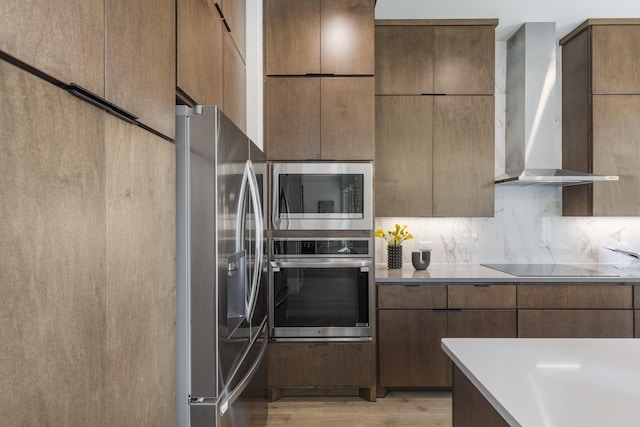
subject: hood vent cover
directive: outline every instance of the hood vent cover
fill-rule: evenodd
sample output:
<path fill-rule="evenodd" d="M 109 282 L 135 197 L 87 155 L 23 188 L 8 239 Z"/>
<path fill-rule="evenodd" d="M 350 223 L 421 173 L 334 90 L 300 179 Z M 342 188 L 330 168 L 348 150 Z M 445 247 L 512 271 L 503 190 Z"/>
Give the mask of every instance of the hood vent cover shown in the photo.
<path fill-rule="evenodd" d="M 536 185 L 540 184 L 562 186 L 619 180 L 617 176 L 595 176 L 588 173 L 559 169 L 561 148 L 556 141 L 558 107 L 559 99 L 556 93 L 556 25 L 552 22 L 524 23 L 507 43 L 506 93 L 505 174 L 496 177 L 496 184 L 527 185 Z"/>

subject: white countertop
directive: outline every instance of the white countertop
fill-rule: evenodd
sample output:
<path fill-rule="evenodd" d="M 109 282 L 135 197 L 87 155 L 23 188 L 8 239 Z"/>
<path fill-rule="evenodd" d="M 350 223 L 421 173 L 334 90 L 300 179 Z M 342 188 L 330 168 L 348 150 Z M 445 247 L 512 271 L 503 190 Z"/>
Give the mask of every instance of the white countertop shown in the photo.
<path fill-rule="evenodd" d="M 430 282 L 485 282 L 500 283 L 529 282 L 569 282 L 590 283 L 613 282 L 617 283 L 624 282 L 640 282 L 640 265 L 622 268 L 609 264 L 573 264 L 573 265 L 592 270 L 596 272 L 600 271 L 607 273 L 615 272 L 620 277 L 565 277 L 553 276 L 543 277 L 539 276 L 525 277 L 520 277 L 498 271 L 479 264 L 446 263 L 438 264 L 432 264 L 425 270 L 417 270 L 410 264 L 404 264 L 402 269 L 388 269 L 386 264 L 376 264 L 375 273 L 375 280 L 380 283 L 407 282 L 422 282 L 426 284 Z"/>
<path fill-rule="evenodd" d="M 496 339 L 444 338 L 442 342 L 442 348 L 458 367 L 510 425 L 539 427 L 546 426 L 571 427 L 640 426 L 640 339 Z"/>

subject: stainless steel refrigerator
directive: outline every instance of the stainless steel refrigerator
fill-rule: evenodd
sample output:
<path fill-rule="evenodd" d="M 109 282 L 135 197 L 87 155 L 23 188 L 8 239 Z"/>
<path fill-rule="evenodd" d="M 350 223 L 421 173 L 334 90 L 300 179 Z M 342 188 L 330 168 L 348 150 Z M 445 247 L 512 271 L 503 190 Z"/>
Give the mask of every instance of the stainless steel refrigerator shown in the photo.
<path fill-rule="evenodd" d="M 177 307 L 176 315 L 177 379 L 177 426 L 259 426 L 265 424 L 267 411 L 265 354 L 267 339 L 266 335 L 267 297 L 266 274 L 262 271 L 266 263 L 264 213 L 266 162 L 263 152 L 215 106 L 178 106 L 176 110 L 177 190 Z"/>

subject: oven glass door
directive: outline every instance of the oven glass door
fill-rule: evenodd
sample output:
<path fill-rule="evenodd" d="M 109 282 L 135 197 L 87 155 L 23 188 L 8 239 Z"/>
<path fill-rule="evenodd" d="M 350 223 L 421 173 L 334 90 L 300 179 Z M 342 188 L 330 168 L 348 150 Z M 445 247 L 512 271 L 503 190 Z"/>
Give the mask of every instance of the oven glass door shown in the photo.
<path fill-rule="evenodd" d="M 371 313 L 372 290 L 369 270 L 372 264 L 371 260 L 347 262 L 340 260 L 325 259 L 320 262 L 294 261 L 281 262 L 277 261 L 271 263 L 272 277 L 272 317 L 272 338 L 358 338 L 371 336 Z"/>

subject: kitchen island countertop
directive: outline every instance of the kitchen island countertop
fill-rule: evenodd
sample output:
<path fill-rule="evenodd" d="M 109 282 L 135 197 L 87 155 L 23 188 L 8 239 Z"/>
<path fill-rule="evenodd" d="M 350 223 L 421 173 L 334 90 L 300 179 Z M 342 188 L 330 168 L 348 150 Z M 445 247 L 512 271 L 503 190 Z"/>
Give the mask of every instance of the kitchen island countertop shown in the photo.
<path fill-rule="evenodd" d="M 637 406 L 640 401 L 640 339 L 492 339 L 446 338 L 442 341 L 442 348 L 460 370 L 482 395 L 511 426 L 561 426 L 565 427 L 612 426 L 638 426 Z M 454 383 L 454 401 L 456 391 Z"/>
<path fill-rule="evenodd" d="M 426 285 L 430 283 L 454 282 L 465 283 L 512 283 L 516 282 L 551 283 L 601 283 L 605 282 L 618 283 L 623 282 L 627 283 L 640 282 L 640 266 L 636 264 L 622 267 L 611 264 L 570 264 L 594 272 L 594 276 L 516 276 L 498 271 L 480 264 L 452 263 L 432 264 L 425 270 L 417 270 L 410 264 L 404 264 L 402 269 L 388 269 L 385 263 L 377 263 L 375 269 L 375 279 L 377 283 L 396 283 L 401 282 L 422 283 Z"/>

